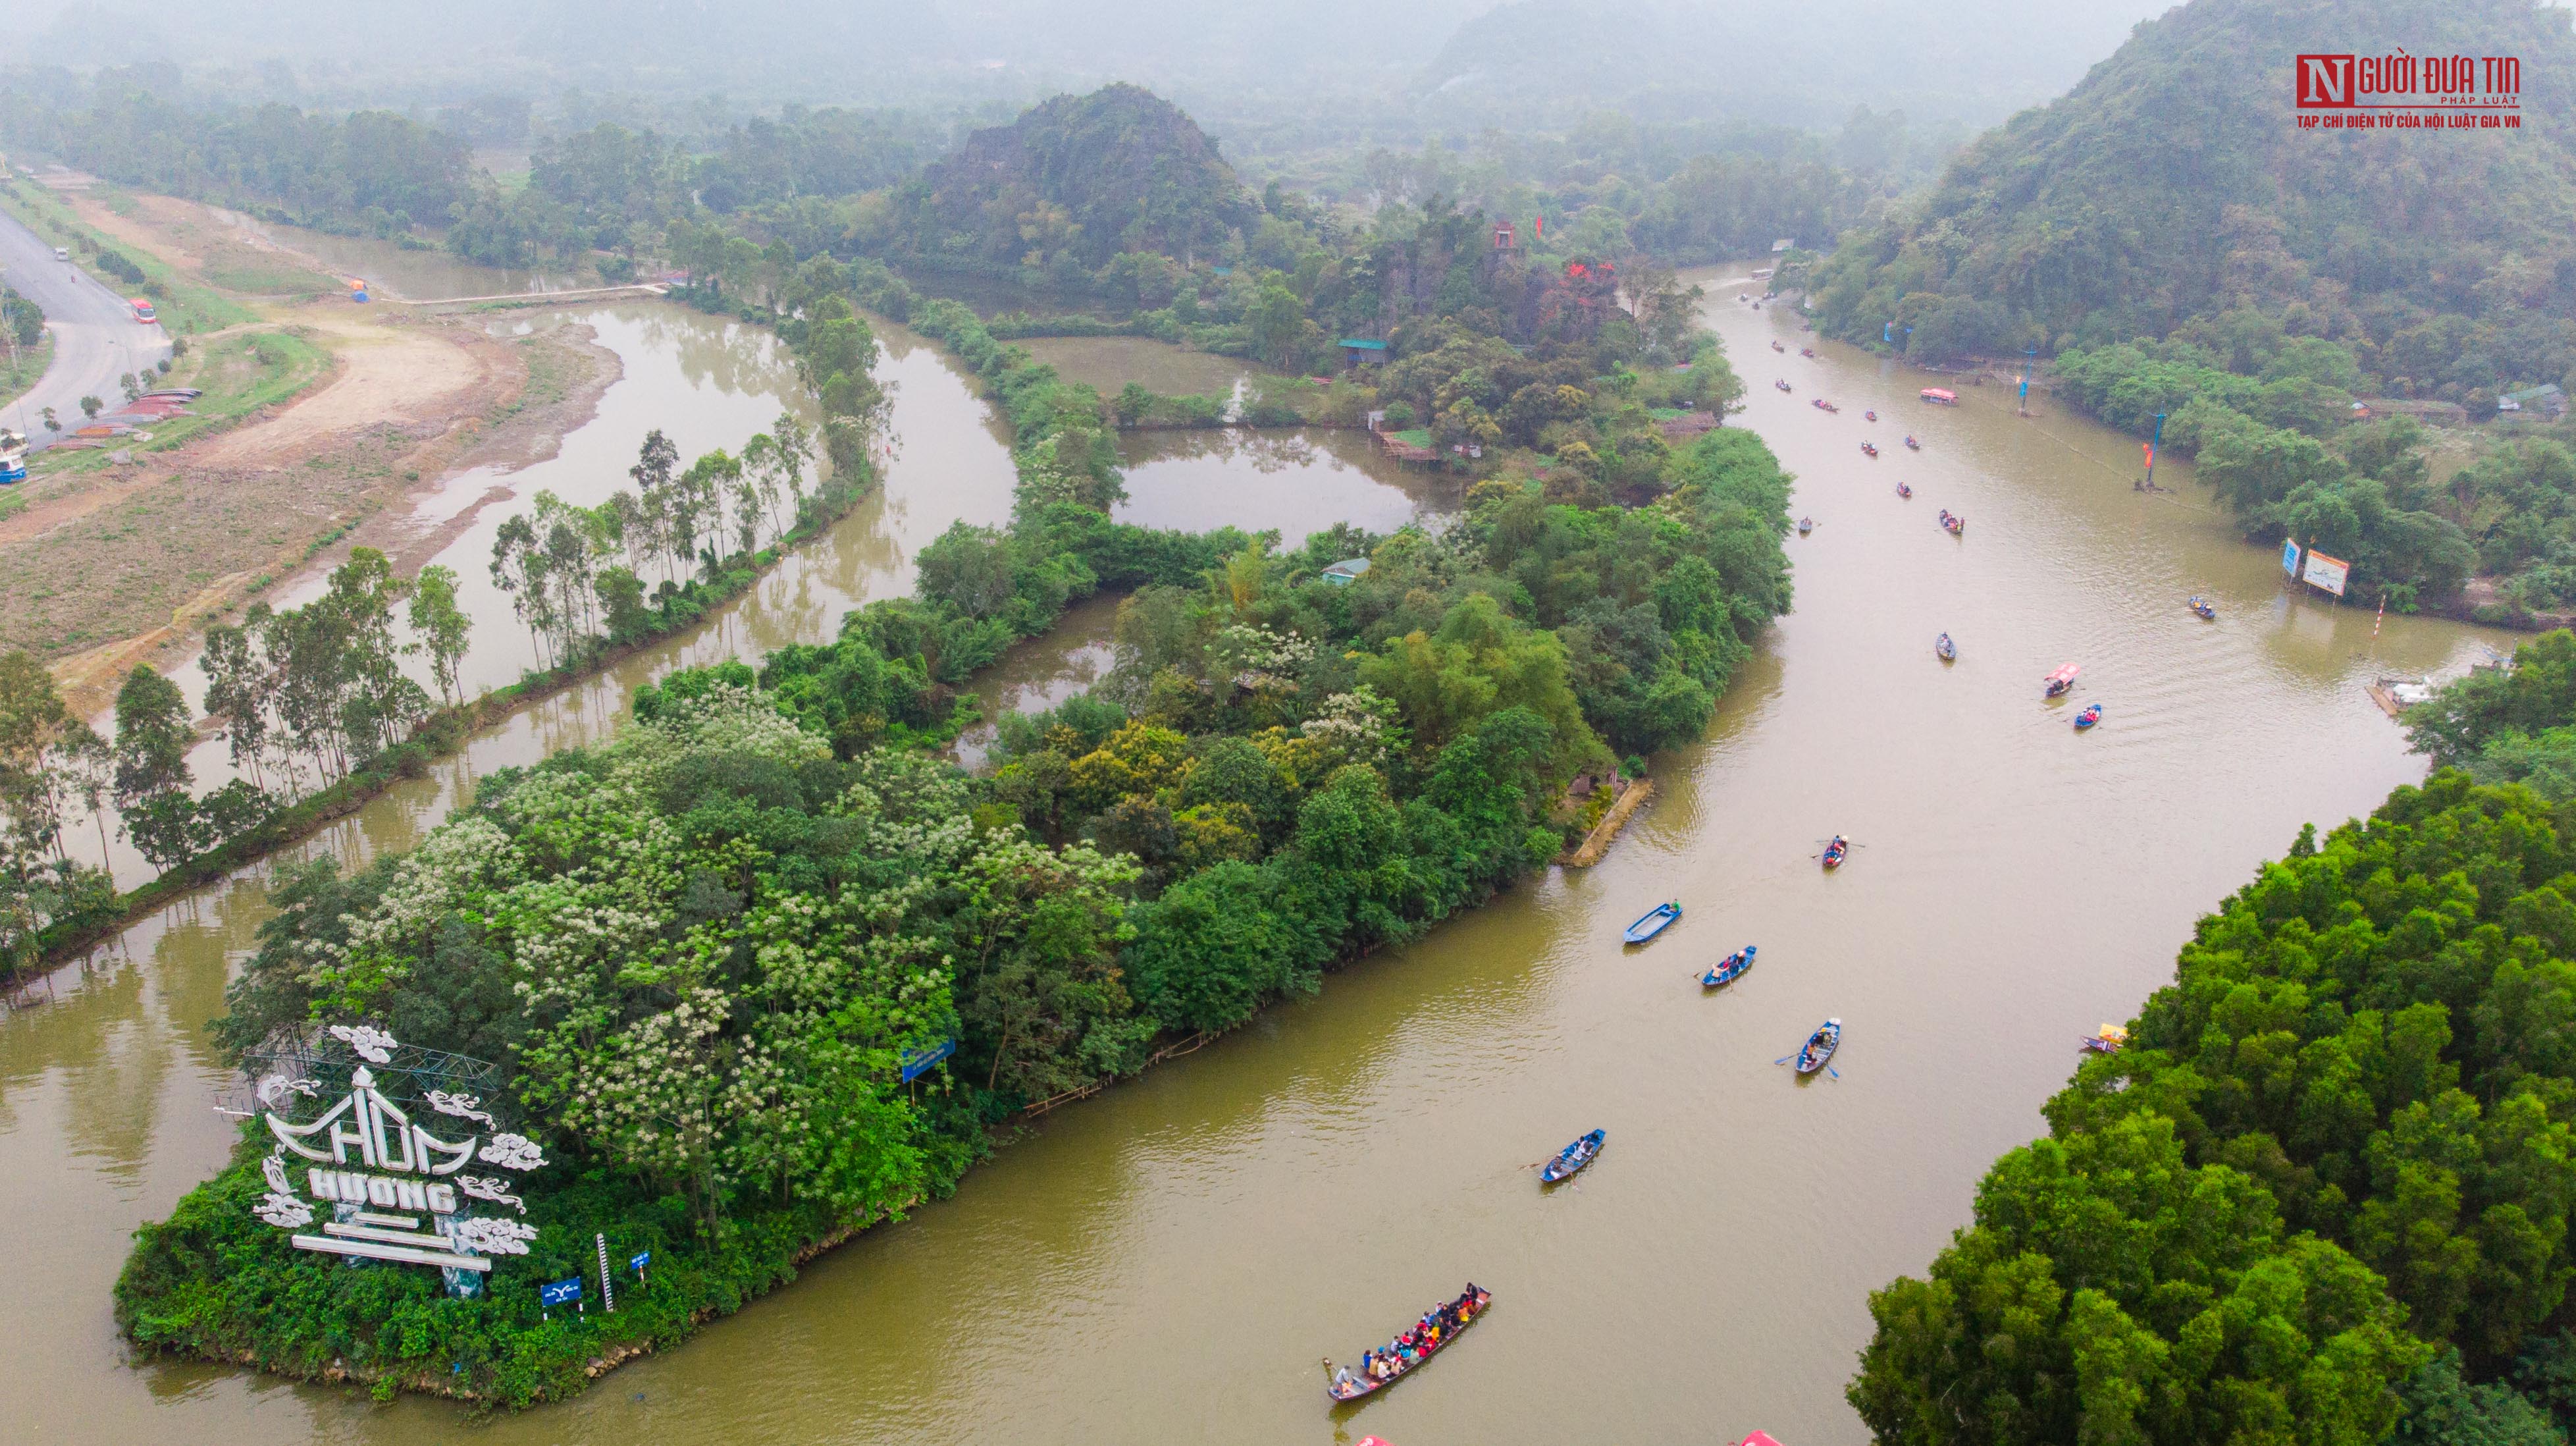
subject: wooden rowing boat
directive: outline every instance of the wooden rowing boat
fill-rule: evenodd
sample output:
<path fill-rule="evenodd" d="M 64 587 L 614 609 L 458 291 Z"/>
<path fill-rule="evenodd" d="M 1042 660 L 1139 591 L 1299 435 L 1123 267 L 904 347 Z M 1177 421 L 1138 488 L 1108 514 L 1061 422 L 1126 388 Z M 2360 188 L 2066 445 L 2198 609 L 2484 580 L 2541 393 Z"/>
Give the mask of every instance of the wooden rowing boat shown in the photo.
<path fill-rule="evenodd" d="M 1596 1159 L 1606 1139 L 1606 1131 L 1595 1129 L 1573 1142 L 1547 1162 L 1540 1175 L 1542 1185 L 1551 1185 L 1569 1178 L 1586 1168 Z"/>
<path fill-rule="evenodd" d="M 1324 1363 L 1331 1378 L 1327 1393 L 1336 1402 L 1347 1402 L 1374 1393 L 1411 1373 L 1453 1342 L 1486 1311 L 1491 1301 L 1491 1291 L 1471 1287 L 1465 1295 L 1450 1304 L 1458 1311 L 1459 1323 L 1455 1329 L 1422 1347 L 1411 1360 L 1398 1359 L 1385 1377 L 1379 1378 L 1337 1367 L 1327 1358 Z"/>
<path fill-rule="evenodd" d="M 1797 1057 L 1796 1068 L 1799 1074 L 1808 1074 L 1824 1067 L 1838 1047 L 1842 1031 L 1841 1021 L 1837 1018 L 1829 1018 L 1809 1038 Z"/>
<path fill-rule="evenodd" d="M 1748 944 L 1743 949 L 1721 961 L 1718 965 L 1703 973 L 1701 980 L 1704 987 L 1713 988 L 1722 986 L 1741 976 L 1753 961 L 1757 951 L 1757 946 Z"/>
<path fill-rule="evenodd" d="M 1847 855 L 1849 845 L 1845 837 L 1836 835 L 1827 845 L 1822 855 L 1822 865 L 1827 870 L 1833 870 L 1841 864 Z"/>
<path fill-rule="evenodd" d="M 1632 945 L 1646 943 L 1679 919 L 1683 907 L 1676 902 L 1667 902 L 1656 906 L 1627 926 L 1623 934 L 1624 943 Z"/>

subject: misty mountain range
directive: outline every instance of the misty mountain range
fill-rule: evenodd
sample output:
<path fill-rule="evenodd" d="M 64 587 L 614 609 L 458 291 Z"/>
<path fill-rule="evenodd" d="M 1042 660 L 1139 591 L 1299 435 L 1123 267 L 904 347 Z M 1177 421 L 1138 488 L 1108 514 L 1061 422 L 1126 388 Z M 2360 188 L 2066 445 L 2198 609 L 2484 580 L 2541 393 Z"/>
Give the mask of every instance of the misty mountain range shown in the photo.
<path fill-rule="evenodd" d="M 632 0 L 381 0 L 207 0 L 189 7 L 143 7 L 114 0 L 31 0 L 23 61 L 82 69 L 151 61 L 179 61 L 192 86 L 308 105 L 437 104 L 495 91 L 548 100 L 569 89 L 656 97 L 673 108 L 723 95 L 734 113 L 782 104 L 1017 106 L 1047 94 L 1123 79 L 1156 88 L 1224 132 L 1294 120 L 1301 128 L 1388 137 L 1494 125 L 1558 124 L 1607 107 L 1649 118 L 1720 117 L 1808 126 L 1839 124 L 1855 103 L 1980 126 L 2066 89 L 2164 0 L 2110 0 L 2077 8 L 2031 0 L 1974 0 L 1950 7 L 1839 0 L 1784 7 L 1741 0 L 1631 0 L 1614 8 L 1555 0 L 1423 0 L 1409 7 L 1339 0 L 1212 6 L 1190 0 L 834 0 Z"/>

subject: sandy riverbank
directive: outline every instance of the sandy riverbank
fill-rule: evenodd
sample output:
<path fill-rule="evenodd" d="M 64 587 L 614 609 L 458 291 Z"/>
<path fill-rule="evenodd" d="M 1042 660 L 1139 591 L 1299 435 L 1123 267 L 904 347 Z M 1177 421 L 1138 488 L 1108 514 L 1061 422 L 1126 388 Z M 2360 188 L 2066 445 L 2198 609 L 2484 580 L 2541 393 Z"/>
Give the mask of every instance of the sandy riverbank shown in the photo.
<path fill-rule="evenodd" d="M 195 338 L 169 382 L 217 389 L 244 383 L 258 356 L 225 342 L 282 334 L 275 351 L 315 358 L 292 395 L 165 453 L 135 448 L 114 465 L 41 474 L 22 489 L 28 504 L 0 524 L 0 647 L 26 647 L 49 659 L 71 706 L 93 716 L 107 705 L 117 679 L 139 662 L 174 668 L 193 654 L 203 626 L 313 563 L 333 563 L 355 545 L 375 545 L 398 557 L 428 555 L 446 530 L 470 523 L 473 509 L 428 524 L 415 513 L 445 480 L 468 468 L 513 466 L 552 455 L 562 436 L 592 417 L 598 397 L 619 376 L 618 360 L 581 325 L 547 325 L 496 337 L 480 317 L 348 304 L 334 281 L 301 258 L 215 220 L 201 205 L 136 196 L 122 210 L 86 196 L 75 203 L 82 219 L 121 244 L 152 255 L 256 312 L 259 320 Z"/>

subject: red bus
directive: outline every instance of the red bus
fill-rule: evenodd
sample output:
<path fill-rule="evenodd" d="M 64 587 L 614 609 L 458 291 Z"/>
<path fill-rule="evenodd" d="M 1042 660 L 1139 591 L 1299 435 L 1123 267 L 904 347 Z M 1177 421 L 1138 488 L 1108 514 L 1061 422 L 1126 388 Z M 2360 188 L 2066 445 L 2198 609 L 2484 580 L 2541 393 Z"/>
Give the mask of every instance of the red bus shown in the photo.
<path fill-rule="evenodd" d="M 148 324 L 156 321 L 156 312 L 151 302 L 147 298 L 129 298 L 129 303 L 138 322 Z"/>

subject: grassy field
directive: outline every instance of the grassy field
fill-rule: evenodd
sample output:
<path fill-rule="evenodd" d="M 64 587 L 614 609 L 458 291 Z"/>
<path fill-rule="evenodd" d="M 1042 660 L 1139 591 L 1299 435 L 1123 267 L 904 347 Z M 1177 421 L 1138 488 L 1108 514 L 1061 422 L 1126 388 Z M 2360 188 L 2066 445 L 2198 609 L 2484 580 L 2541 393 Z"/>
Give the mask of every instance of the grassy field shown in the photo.
<path fill-rule="evenodd" d="M 151 427 L 151 440 L 117 439 L 117 446 L 101 450 L 48 449 L 31 457 L 31 473 L 41 478 L 100 470 L 110 465 L 113 451 L 165 452 L 267 406 L 286 403 L 331 367 L 330 353 L 291 329 L 235 333 L 188 347 L 167 377 L 155 379 L 157 385 L 193 385 L 206 393 L 190 406 L 193 416 L 175 417 Z M 82 423 L 76 416 L 62 419 L 66 431 Z"/>
<path fill-rule="evenodd" d="M 35 347 L 16 349 L 14 367 L 9 349 L 0 346 L 0 407 L 5 407 L 34 386 L 42 378 L 52 359 L 54 347 L 52 337 L 48 332 Z M 6 423 L 15 426 L 14 418 Z"/>

